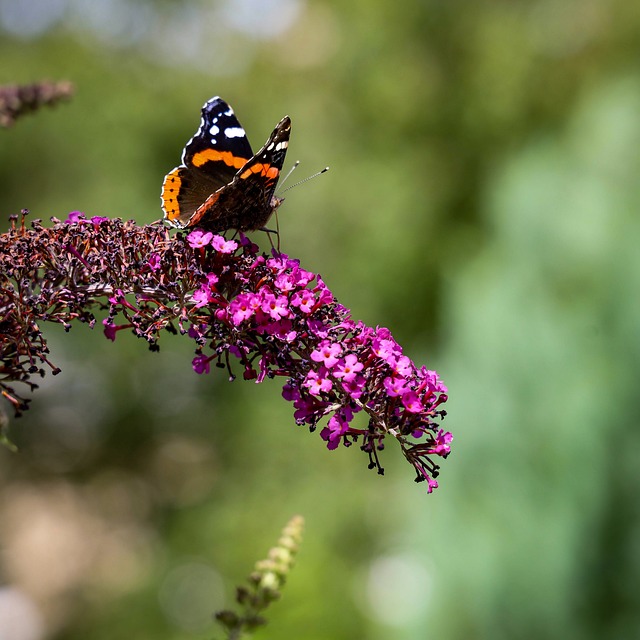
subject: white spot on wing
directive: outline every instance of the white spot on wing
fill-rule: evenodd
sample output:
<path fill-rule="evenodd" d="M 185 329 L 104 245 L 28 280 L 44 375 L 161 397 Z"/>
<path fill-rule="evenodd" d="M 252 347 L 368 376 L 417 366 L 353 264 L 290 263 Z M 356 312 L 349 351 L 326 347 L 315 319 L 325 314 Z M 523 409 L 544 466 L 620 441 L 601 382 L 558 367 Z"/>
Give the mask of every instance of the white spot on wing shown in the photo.
<path fill-rule="evenodd" d="M 239 127 L 228 127 L 225 131 L 225 135 L 227 138 L 244 137 L 246 134 L 243 128 Z"/>

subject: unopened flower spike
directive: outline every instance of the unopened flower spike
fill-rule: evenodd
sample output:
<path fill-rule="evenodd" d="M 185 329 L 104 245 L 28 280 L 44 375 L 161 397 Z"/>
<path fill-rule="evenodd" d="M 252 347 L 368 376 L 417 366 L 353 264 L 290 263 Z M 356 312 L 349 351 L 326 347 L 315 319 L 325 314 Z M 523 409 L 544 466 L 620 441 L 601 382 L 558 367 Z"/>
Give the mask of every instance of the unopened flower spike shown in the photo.
<path fill-rule="evenodd" d="M 301 542 L 304 525 L 304 519 L 300 516 L 294 516 L 284 528 L 276 546 L 269 550 L 268 557 L 256 563 L 255 569 L 248 579 L 248 586 L 239 586 L 236 590 L 236 601 L 241 610 L 240 614 L 230 610 L 219 611 L 215 615 L 216 621 L 223 627 L 227 638 L 239 638 L 245 631 L 250 632 L 267 623 L 261 614 L 273 602 L 280 598 L 281 591 L 294 564 L 295 558 Z"/>

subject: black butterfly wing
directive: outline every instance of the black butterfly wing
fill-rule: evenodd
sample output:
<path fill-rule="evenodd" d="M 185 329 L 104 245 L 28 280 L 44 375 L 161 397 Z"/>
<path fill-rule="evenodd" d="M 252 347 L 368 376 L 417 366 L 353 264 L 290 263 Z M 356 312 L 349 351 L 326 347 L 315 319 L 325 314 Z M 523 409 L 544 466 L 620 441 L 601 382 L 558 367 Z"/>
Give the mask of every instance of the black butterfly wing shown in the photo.
<path fill-rule="evenodd" d="M 231 182 L 237 173 L 253 155 L 249 142 L 243 129 L 230 106 L 219 97 L 215 97 L 205 103 L 202 109 L 200 126 L 184 148 L 181 165 L 173 169 L 164 179 L 161 197 L 165 218 L 173 225 L 181 228 L 192 226 L 192 219 L 195 213 L 211 195 Z"/>
<path fill-rule="evenodd" d="M 278 124 L 263 147 L 240 169 L 234 178 L 232 184 L 237 186 L 256 196 L 248 199 L 260 207 L 269 209 L 269 217 L 271 214 L 273 197 L 285 159 L 291 131 L 291 119 L 286 115 Z M 263 223 L 252 228 L 262 227 L 266 219 Z"/>

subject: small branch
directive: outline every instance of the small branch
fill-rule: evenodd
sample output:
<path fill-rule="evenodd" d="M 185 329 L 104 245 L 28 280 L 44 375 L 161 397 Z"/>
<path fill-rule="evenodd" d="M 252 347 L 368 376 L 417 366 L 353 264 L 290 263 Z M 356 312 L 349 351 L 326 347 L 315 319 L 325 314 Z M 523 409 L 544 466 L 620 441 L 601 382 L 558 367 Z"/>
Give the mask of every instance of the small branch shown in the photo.
<path fill-rule="evenodd" d="M 37 110 L 44 106 L 53 106 L 62 101 L 69 100 L 75 91 L 72 83 L 65 81 L 56 82 L 43 81 L 27 85 L 8 85 L 0 86 L 0 126 L 6 128 L 11 127 L 17 118 Z"/>

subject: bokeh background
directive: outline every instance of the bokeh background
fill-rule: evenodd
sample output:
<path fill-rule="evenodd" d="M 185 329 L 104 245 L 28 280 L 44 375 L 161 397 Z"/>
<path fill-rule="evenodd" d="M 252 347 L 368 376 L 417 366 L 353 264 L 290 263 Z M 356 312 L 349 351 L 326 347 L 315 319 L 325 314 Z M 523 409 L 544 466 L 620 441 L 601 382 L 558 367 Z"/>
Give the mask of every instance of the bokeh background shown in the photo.
<path fill-rule="evenodd" d="M 322 277 L 357 319 L 389 327 L 412 360 L 438 370 L 450 389 L 448 427 L 456 436 L 436 492 L 428 497 L 395 446 L 384 451 L 385 477 L 367 470 L 365 456 L 355 448 L 328 453 L 318 435 L 296 427 L 278 383 L 229 383 L 223 371 L 200 377 L 191 372 L 191 341 L 166 335 L 159 354 L 123 331 L 114 345 L 83 325 L 67 333 L 47 326 L 53 359 L 64 373 L 43 381 L 30 412 L 10 427 L 20 453 L 0 450 L 0 638 L 6 640 L 186 639 L 212 637 L 211 612 L 229 603 L 235 586 L 266 553 L 291 514 L 307 518 L 305 541 L 281 602 L 273 606 L 261 638 L 349 639 L 640 638 L 640 295 L 640 4 L 623 0 L 427 0 L 416 2 L 320 0 L 0 0 L 0 84 L 67 79 L 77 86 L 73 101 L 24 118 L 0 134 L 0 217 L 28 208 L 36 218 L 65 217 L 70 210 L 136 219 L 141 225 L 160 218 L 159 187 L 198 125 L 201 103 L 218 93 L 233 105 L 256 149 L 285 113 L 294 120 L 289 160 L 301 159 L 300 178 L 330 164 L 331 172 L 289 192 L 280 213 L 283 249 Z"/>

